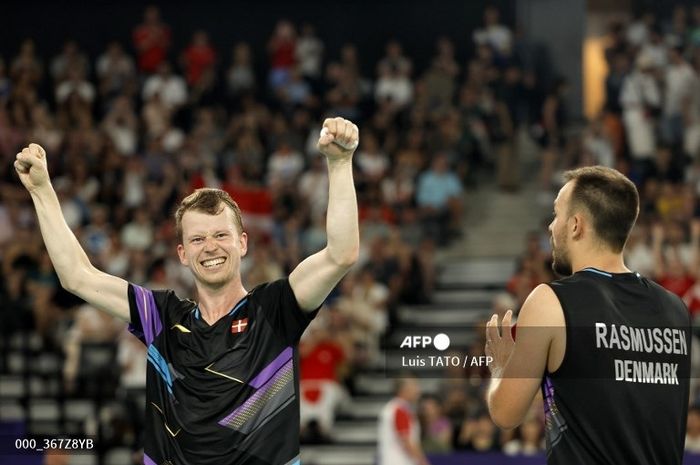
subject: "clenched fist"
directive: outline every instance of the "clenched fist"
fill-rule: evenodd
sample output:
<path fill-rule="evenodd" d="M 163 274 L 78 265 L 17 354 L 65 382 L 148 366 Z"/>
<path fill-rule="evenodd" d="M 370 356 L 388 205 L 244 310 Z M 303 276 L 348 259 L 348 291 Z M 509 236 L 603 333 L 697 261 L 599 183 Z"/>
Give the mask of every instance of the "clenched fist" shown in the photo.
<path fill-rule="evenodd" d="M 27 190 L 31 192 L 49 184 L 49 177 L 46 158 L 46 152 L 40 145 L 33 143 L 17 154 L 14 164 L 15 169 L 18 174 L 21 181 Z"/>
<path fill-rule="evenodd" d="M 339 117 L 335 118 L 329 118 L 324 121 L 320 137 L 318 143 L 318 150 L 322 153 L 330 160 L 336 160 L 350 158 L 353 154 L 359 143 L 359 132 L 357 126 L 351 122 L 342 118 Z"/>

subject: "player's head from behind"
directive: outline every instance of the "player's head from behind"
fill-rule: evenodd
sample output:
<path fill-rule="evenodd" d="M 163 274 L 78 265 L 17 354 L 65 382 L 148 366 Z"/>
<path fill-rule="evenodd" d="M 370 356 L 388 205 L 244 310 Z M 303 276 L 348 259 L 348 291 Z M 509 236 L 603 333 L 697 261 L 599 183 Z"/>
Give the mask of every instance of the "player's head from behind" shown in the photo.
<path fill-rule="evenodd" d="M 567 276 L 572 274 L 572 265 L 575 256 L 582 257 L 597 253 L 621 254 L 638 215 L 639 209 L 639 196 L 635 185 L 625 176 L 616 170 L 599 166 L 591 166 L 568 171 L 564 174 L 566 183 L 559 192 L 554 204 L 554 217 L 549 226 L 552 244 L 553 268 L 558 275 Z"/>
<path fill-rule="evenodd" d="M 182 264 L 189 267 L 199 285 L 215 288 L 223 287 L 234 280 L 240 280 L 240 260 L 247 253 L 247 236 L 243 231 L 241 212 L 238 206 L 226 192 L 219 189 L 203 188 L 196 191 L 183 199 L 175 215 L 178 240 L 177 252 Z"/>

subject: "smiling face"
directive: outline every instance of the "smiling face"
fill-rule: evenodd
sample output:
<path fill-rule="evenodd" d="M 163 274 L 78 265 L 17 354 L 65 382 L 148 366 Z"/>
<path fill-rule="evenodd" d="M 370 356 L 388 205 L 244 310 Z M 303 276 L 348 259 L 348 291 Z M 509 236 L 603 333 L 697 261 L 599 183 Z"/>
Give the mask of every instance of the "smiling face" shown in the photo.
<path fill-rule="evenodd" d="M 182 243 L 178 245 L 177 250 L 181 263 L 189 268 L 193 274 L 198 285 L 213 288 L 220 288 L 235 280 L 240 280 L 240 268 L 241 258 L 247 253 L 247 235 L 238 231 L 235 215 L 230 208 L 223 207 L 218 214 L 213 215 L 194 210 L 187 211 L 183 214 L 181 222 L 182 228 Z"/>

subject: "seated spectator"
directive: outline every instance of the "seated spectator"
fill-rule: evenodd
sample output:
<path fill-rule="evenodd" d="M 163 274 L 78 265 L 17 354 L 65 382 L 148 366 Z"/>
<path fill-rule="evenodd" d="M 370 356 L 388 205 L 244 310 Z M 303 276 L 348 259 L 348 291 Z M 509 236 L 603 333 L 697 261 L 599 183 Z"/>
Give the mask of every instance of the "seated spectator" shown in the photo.
<path fill-rule="evenodd" d="M 132 57 L 126 54 L 121 43 L 117 41 L 112 41 L 108 45 L 105 51 L 98 57 L 96 65 L 96 72 L 99 80 L 98 91 L 101 97 L 108 102 L 120 95 L 133 96 L 136 92 L 136 79 L 135 66 Z"/>
<path fill-rule="evenodd" d="M 341 382 L 345 376 L 346 366 L 349 354 L 342 335 L 330 332 L 324 327 L 321 319 L 316 319 L 307 329 L 300 343 L 300 418 L 302 426 L 302 441 L 309 443 L 327 442 L 330 438 L 333 430 L 336 412 L 347 396 Z"/>
<path fill-rule="evenodd" d="M 288 141 L 284 140 L 280 140 L 275 151 L 269 156 L 267 167 L 268 177 L 267 182 L 270 187 L 275 189 L 279 186 L 288 185 L 296 181 L 304 167 L 304 158 L 298 151 L 294 150 Z"/>
<path fill-rule="evenodd" d="M 385 104 L 394 112 L 402 110 L 413 101 L 413 85 L 407 75 L 401 73 L 397 65 L 384 67 L 380 66 L 375 88 L 375 99 L 378 104 Z"/>
<path fill-rule="evenodd" d="M 295 55 L 300 73 L 307 81 L 313 85 L 317 84 L 321 74 L 321 67 L 324 49 L 324 45 L 320 38 L 316 37 L 314 25 L 308 23 L 303 23 L 301 30 L 301 34 L 296 44 Z"/>
<path fill-rule="evenodd" d="M 234 103 L 242 94 L 255 92 L 256 82 L 255 73 L 253 67 L 250 45 L 244 42 L 239 42 L 234 47 L 232 53 L 232 62 L 228 69 L 226 76 L 227 94 Z"/>
<path fill-rule="evenodd" d="M 672 232 L 670 242 L 665 251 L 663 246 L 666 235 L 663 225 L 657 224 L 652 229 L 653 248 L 655 259 L 655 273 L 654 278 L 657 282 L 668 290 L 682 297 L 690 290 L 696 279 L 697 266 L 692 266 L 698 263 L 698 253 L 700 241 L 700 227 L 694 227 L 690 245 L 680 243 L 677 237 L 683 233 Z M 683 257 L 683 252 L 687 250 L 689 255 L 686 263 Z M 677 225 L 670 227 L 671 232 L 681 228 Z"/>
<path fill-rule="evenodd" d="M 475 452 L 486 452 L 499 451 L 500 447 L 497 440 L 497 429 L 491 420 L 488 411 L 483 410 L 465 420 L 457 437 L 457 449 Z"/>
<path fill-rule="evenodd" d="M 460 229 L 460 224 L 462 213 L 461 195 L 462 191 L 461 183 L 456 175 L 450 171 L 447 156 L 443 154 L 436 154 L 433 159 L 429 169 L 419 176 L 416 192 L 416 201 L 420 211 L 420 215 L 425 224 L 428 235 L 436 239 L 438 245 L 445 245 Z"/>
<path fill-rule="evenodd" d="M 646 277 L 653 277 L 655 270 L 655 261 L 653 251 L 650 244 L 650 237 L 648 225 L 638 220 L 625 246 L 625 262 L 629 269 L 637 272 Z"/>
<path fill-rule="evenodd" d="M 62 52 L 54 58 L 51 62 L 50 72 L 53 79 L 54 85 L 58 86 L 60 83 L 69 78 L 69 71 L 76 71 L 85 76 L 89 75 L 90 71 L 89 61 L 84 53 L 80 51 L 78 44 L 75 40 L 69 39 L 64 44 Z"/>
<path fill-rule="evenodd" d="M 488 6 L 484 11 L 484 17 L 483 15 L 484 27 L 473 32 L 473 38 L 476 45 L 487 45 L 492 48 L 502 57 L 509 57 L 512 50 L 512 43 L 513 39 L 511 30 L 507 27 L 500 23 L 500 12 L 496 6 Z"/>
<path fill-rule="evenodd" d="M 515 456 L 529 456 L 541 454 L 545 450 L 544 443 L 544 432 L 543 423 L 536 413 L 531 412 L 521 425 L 516 428 L 514 439 L 511 440 L 504 444 L 503 451 L 506 455 Z"/>
<path fill-rule="evenodd" d="M 139 122 L 130 100 L 125 96 L 119 96 L 113 102 L 113 104 L 103 120 L 102 128 L 111 140 L 115 148 L 120 155 L 129 156 L 136 154 L 138 143 L 138 136 Z"/>
<path fill-rule="evenodd" d="M 382 151 L 376 138 L 371 132 L 363 132 L 363 137 L 357 152 L 353 158 L 359 169 L 359 173 L 355 180 L 359 183 L 369 183 L 375 185 L 385 178 L 390 166 L 390 161 L 387 155 Z"/>
<path fill-rule="evenodd" d="M 70 96 L 74 94 L 87 104 L 91 104 L 94 100 L 96 96 L 95 88 L 92 83 L 85 79 L 85 74 L 79 69 L 70 68 L 67 72 L 66 79 L 59 84 L 56 88 L 55 97 L 58 104 L 61 104 L 67 102 Z"/>
<path fill-rule="evenodd" d="M 420 401 L 419 416 L 421 422 L 422 442 L 422 448 L 427 454 L 446 453 L 452 451 L 452 428 L 449 419 L 443 413 L 441 405 L 436 397 L 427 396 Z"/>
<path fill-rule="evenodd" d="M 685 441 L 685 450 L 692 454 L 700 454 L 700 406 L 695 404 L 690 407 L 688 412 L 686 436 Z"/>
<path fill-rule="evenodd" d="M 142 98 L 147 101 L 157 94 L 163 103 L 169 110 L 174 111 L 186 103 L 188 94 L 185 80 L 180 76 L 173 73 L 171 66 L 168 62 L 164 61 L 158 65 L 157 73 L 150 76 L 144 83 L 142 93 Z"/>

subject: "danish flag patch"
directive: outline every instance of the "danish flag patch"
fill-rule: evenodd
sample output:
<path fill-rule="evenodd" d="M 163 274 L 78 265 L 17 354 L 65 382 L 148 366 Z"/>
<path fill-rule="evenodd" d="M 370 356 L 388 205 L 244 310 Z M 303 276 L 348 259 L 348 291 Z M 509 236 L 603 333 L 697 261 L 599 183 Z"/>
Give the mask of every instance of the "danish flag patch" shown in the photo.
<path fill-rule="evenodd" d="M 247 317 L 245 318 L 232 321 L 231 326 L 231 333 L 234 334 L 241 333 L 245 331 L 246 331 L 248 324 L 248 319 Z"/>

